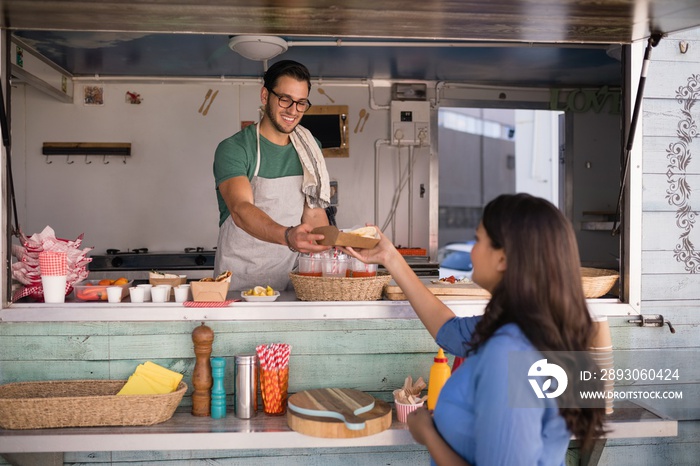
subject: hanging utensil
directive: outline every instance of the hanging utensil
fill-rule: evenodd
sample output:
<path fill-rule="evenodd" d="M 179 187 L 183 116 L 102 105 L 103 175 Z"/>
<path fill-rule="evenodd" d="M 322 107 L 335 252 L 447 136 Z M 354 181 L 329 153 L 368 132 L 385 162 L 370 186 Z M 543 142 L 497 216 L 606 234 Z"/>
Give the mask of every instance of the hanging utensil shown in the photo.
<path fill-rule="evenodd" d="M 209 103 L 202 113 L 203 116 L 206 116 L 209 110 L 219 91 L 217 90 L 216 90 L 211 97 Z"/>
<path fill-rule="evenodd" d="M 360 132 L 362 132 L 367 121 L 370 115 L 368 114 L 370 113 L 366 113 L 364 120 L 360 128 Z"/>
<path fill-rule="evenodd" d="M 212 93 L 212 89 L 209 89 L 206 94 L 205 97 L 205 98 L 200 107 L 198 111 L 198 113 L 202 113 L 206 103 L 207 103 L 207 101 L 211 95 Z"/>
<path fill-rule="evenodd" d="M 318 88 L 318 93 L 323 95 L 325 96 L 329 99 L 331 103 L 335 103 L 335 100 L 330 97 L 325 91 L 324 89 L 320 88 Z"/>
<path fill-rule="evenodd" d="M 362 122 L 366 114 L 367 116 L 367 112 L 364 108 L 362 109 L 361 109 L 359 113 L 359 117 L 358 121 L 354 130 L 354 133 L 357 133 L 361 122 Z"/>

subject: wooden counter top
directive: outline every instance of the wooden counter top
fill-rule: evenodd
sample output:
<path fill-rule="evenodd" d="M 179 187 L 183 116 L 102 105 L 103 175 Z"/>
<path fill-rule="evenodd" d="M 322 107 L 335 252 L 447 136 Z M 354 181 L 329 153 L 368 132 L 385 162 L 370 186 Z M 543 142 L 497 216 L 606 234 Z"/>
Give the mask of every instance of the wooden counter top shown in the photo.
<path fill-rule="evenodd" d="M 223 320 L 227 321 L 244 320 L 315 320 L 338 319 L 418 319 L 408 301 L 343 301 L 339 302 L 317 301 L 312 302 L 298 301 L 293 291 L 284 291 L 277 301 L 269 303 L 234 302 L 227 307 L 210 307 L 202 308 L 186 307 L 179 303 L 146 303 L 68 302 L 64 304 L 24 303 L 11 303 L 0 311 L 0 322 L 67 322 L 144 321 Z M 623 316 L 639 314 L 631 306 L 616 299 L 588 299 L 589 310 L 592 314 L 607 316 Z M 468 299 L 452 299 L 445 303 L 459 316 L 470 316 L 483 314 L 487 299 Z M 229 292 L 229 298 L 235 298 L 234 292 Z"/>
<path fill-rule="evenodd" d="M 69 428 L 26 430 L 0 430 L 0 453 L 34 453 L 64 451 L 140 451 L 163 450 L 212 450 L 317 448 L 362 447 L 397 445 L 407 445 L 415 443 L 406 425 L 397 421 L 394 413 L 391 427 L 379 434 L 350 439 L 333 439 L 312 437 L 292 431 L 287 425 L 286 416 L 272 417 L 259 413 L 251 420 L 240 420 L 229 411 L 226 418 L 217 420 L 207 417 L 194 417 L 189 412 L 189 408 L 180 408 L 169 421 L 154 426 Z M 641 406 L 626 402 L 609 417 L 608 424 L 610 431 L 606 438 L 633 438 L 677 436 L 677 421 L 661 417 Z"/>

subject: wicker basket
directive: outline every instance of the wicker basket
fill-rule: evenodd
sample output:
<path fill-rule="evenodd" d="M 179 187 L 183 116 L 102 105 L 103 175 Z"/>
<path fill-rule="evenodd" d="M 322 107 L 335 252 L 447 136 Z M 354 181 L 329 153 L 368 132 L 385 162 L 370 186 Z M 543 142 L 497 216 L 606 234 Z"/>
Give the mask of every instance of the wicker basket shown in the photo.
<path fill-rule="evenodd" d="M 611 289 L 619 277 L 619 273 L 613 270 L 593 268 L 581 267 L 581 271 L 584 294 L 586 298 L 598 298 L 608 293 Z"/>
<path fill-rule="evenodd" d="M 187 389 L 186 382 L 180 382 L 177 391 L 168 394 L 146 395 L 115 395 L 126 384 L 126 380 L 69 380 L 63 381 L 25 382 L 12 383 L 0 386 L 0 427 L 7 429 L 30 429 L 68 427 L 109 426 L 136 426 L 151 425 L 166 421 L 171 418 Z"/>
<path fill-rule="evenodd" d="M 293 273 L 289 274 L 298 299 L 305 301 L 363 301 L 380 300 L 384 288 L 390 281 L 392 277 L 387 273 L 380 272 L 374 277 L 349 278 L 331 277 L 322 277 L 304 276 Z"/>

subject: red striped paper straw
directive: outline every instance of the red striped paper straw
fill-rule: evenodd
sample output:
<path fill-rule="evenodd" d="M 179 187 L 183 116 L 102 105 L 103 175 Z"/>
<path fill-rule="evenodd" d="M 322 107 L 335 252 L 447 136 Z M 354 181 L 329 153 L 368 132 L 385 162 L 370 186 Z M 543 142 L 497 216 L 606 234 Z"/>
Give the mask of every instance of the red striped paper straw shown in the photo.
<path fill-rule="evenodd" d="M 291 345 L 287 344 L 286 344 L 283 352 L 282 367 L 287 367 L 289 363 L 290 356 L 291 350 Z"/>
<path fill-rule="evenodd" d="M 256 351 L 258 358 L 260 366 L 263 369 L 267 369 L 266 349 L 266 345 L 259 345 L 256 347 Z"/>

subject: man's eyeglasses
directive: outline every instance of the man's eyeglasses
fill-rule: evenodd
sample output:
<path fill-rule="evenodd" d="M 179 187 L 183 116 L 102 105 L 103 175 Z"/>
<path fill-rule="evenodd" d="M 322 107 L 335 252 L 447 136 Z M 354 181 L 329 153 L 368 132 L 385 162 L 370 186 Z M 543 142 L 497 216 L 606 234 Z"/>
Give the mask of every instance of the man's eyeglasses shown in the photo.
<path fill-rule="evenodd" d="M 296 104 L 296 110 L 302 113 L 306 111 L 310 108 L 312 104 L 308 100 L 304 100 L 296 101 L 292 99 L 288 96 L 282 96 L 278 94 L 271 89 L 268 89 L 270 93 L 276 96 L 278 100 L 278 105 L 282 108 L 289 109 L 292 105 Z"/>

